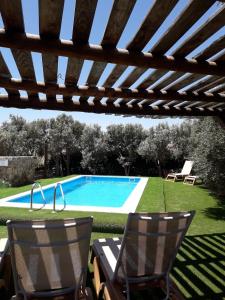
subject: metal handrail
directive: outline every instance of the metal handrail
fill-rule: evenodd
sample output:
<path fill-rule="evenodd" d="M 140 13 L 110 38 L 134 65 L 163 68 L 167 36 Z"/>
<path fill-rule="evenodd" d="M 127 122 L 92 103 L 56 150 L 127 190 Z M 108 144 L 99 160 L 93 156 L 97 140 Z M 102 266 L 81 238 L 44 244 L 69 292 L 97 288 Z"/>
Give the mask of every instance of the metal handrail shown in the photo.
<path fill-rule="evenodd" d="M 61 182 L 57 182 L 54 187 L 54 191 L 53 206 L 53 212 L 52 210 L 53 214 L 55 212 L 59 212 L 64 210 L 66 206 L 66 203 L 64 193 L 63 191 Z M 64 203 L 64 205 L 62 209 L 60 210 L 56 210 L 56 194 L 58 185 L 60 188 L 61 193 Z"/>
<path fill-rule="evenodd" d="M 42 187 L 40 183 L 41 182 L 34 182 L 31 189 L 30 202 L 30 210 L 28 211 L 41 210 L 46 204 L 46 200 L 43 192 Z M 33 208 L 33 199 L 34 189 L 35 187 L 39 187 L 40 189 L 40 190 L 42 197 L 44 203 L 43 204 L 40 208 L 36 209 Z"/>

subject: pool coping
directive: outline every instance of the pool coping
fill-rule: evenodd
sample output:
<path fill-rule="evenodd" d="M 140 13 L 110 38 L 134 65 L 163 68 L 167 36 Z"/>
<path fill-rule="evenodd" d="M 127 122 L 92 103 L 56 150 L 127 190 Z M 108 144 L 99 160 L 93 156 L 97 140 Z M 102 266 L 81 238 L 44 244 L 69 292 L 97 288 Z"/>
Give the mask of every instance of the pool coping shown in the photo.
<path fill-rule="evenodd" d="M 68 205 L 66 205 L 65 211 L 83 211 L 98 212 L 117 213 L 126 214 L 130 212 L 135 212 L 137 206 L 139 202 L 144 190 L 149 178 L 147 177 L 129 176 L 125 176 L 93 175 L 80 175 L 76 176 L 58 182 L 62 183 L 73 181 L 74 179 L 78 179 L 82 177 L 102 177 L 125 178 L 132 178 L 130 179 L 139 178 L 140 180 L 136 186 L 130 194 L 124 203 L 121 207 L 114 207 L 92 206 Z M 30 209 L 30 203 L 10 203 L 9 201 L 17 198 L 18 197 L 25 196 L 30 194 L 30 190 L 25 192 L 15 194 L 17 195 L 10 196 L 0 199 L 0 207 L 4 207 L 25 208 Z M 42 187 L 42 191 L 43 190 L 53 187 L 57 182 L 56 182 Z M 53 208 L 53 204 L 46 204 L 43 209 L 47 209 L 51 210 Z M 38 204 L 33 204 L 33 209 L 37 209 L 41 206 Z M 61 209 L 61 205 L 56 205 L 56 209 L 59 210 Z M 35 189 L 35 193 L 41 190 L 39 188 Z"/>

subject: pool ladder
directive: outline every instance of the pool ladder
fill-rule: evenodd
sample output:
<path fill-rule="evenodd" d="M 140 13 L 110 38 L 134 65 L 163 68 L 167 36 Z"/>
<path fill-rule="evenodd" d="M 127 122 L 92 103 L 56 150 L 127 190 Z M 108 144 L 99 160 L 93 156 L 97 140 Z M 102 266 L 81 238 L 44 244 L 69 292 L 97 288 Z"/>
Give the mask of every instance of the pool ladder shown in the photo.
<path fill-rule="evenodd" d="M 66 206 L 66 203 L 64 193 L 62 188 L 62 184 L 59 182 L 55 184 L 54 191 L 53 205 L 53 209 L 52 213 L 59 212 L 64 210 Z M 57 187 L 59 186 L 61 193 L 64 204 L 63 208 L 60 210 L 56 210 L 56 197 Z"/>
<path fill-rule="evenodd" d="M 132 177 L 130 179 L 129 177 L 129 182 L 136 182 L 135 178 L 136 179 L 137 178 Z"/>
<path fill-rule="evenodd" d="M 31 189 L 30 202 L 30 207 L 29 211 L 35 211 L 40 210 L 46 205 L 46 201 L 42 188 L 41 184 L 38 182 L 34 182 Z M 43 205 L 39 208 L 35 209 L 33 207 L 33 196 L 35 187 L 38 188 L 40 188 L 40 190 L 42 197 L 43 201 Z"/>

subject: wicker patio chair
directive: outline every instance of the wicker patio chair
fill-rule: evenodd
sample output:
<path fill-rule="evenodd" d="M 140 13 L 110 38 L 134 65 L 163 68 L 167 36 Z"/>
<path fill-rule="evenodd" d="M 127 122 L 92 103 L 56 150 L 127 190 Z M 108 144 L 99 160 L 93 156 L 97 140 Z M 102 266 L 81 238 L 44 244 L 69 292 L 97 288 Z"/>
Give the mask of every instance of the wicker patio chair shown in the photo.
<path fill-rule="evenodd" d="M 183 239 L 194 216 L 194 211 L 188 212 L 160 213 L 131 213 L 129 214 L 123 238 L 111 238 L 95 240 L 92 249 L 92 261 L 94 265 L 94 274 L 96 293 L 99 297 L 104 293 L 105 299 L 109 299 L 113 300 L 120 299 L 130 299 L 130 290 L 145 289 L 154 286 L 159 286 L 164 292 L 165 299 L 169 299 L 171 291 L 173 296 L 172 299 L 183 299 L 181 295 L 174 285 L 170 284 L 169 274 L 179 248 Z"/>
<path fill-rule="evenodd" d="M 180 173 L 169 173 L 166 178 L 166 180 L 171 181 L 171 180 L 175 182 L 175 181 L 184 180 L 185 177 L 189 175 L 190 175 L 194 162 L 192 161 L 185 161 L 184 165 Z"/>
<path fill-rule="evenodd" d="M 16 299 L 31 299 L 60 297 L 62 299 L 73 296 L 73 299 L 92 299 L 90 292 L 86 288 L 86 280 L 90 239 L 93 219 L 89 217 L 84 218 L 59 220 L 17 221 L 7 221 L 9 242 L 16 295 Z"/>

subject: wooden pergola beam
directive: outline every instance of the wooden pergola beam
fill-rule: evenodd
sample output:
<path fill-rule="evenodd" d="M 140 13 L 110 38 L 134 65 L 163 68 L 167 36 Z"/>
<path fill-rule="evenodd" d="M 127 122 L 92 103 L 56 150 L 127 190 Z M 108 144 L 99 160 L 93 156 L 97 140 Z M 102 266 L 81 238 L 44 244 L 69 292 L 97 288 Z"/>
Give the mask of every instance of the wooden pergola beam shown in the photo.
<path fill-rule="evenodd" d="M 194 59 L 188 59 L 177 57 L 158 55 L 150 53 L 137 52 L 124 49 L 120 49 L 104 46 L 85 44 L 74 44 L 73 41 L 48 38 L 42 38 L 38 35 L 25 34 L 19 33 L 6 33 L 4 29 L 0 29 L 0 46 L 15 49 L 25 50 L 44 53 L 53 54 L 59 56 L 74 57 L 80 59 L 84 59 L 131 66 L 136 66 L 142 68 L 151 68 L 175 71 L 184 72 L 212 75 L 225 76 L 225 72 L 224 63 L 220 62 L 211 62 Z"/>
<path fill-rule="evenodd" d="M 217 110 L 198 109 L 196 108 L 190 109 L 181 108 L 183 109 L 178 108 L 150 107 L 151 106 L 140 107 L 137 105 L 130 107 L 125 104 L 118 106 L 112 105 L 114 104 L 102 105 L 100 102 L 93 105 L 89 105 L 88 103 L 75 104 L 70 100 L 59 101 L 55 101 L 55 98 L 50 98 L 46 101 L 39 101 L 36 97 L 32 96 L 26 97 L 11 96 L 5 95 L 0 95 L 0 106 L 9 108 L 12 107 L 23 109 L 27 108 L 38 109 L 68 111 L 79 111 L 93 113 L 98 113 L 127 115 L 134 116 L 132 115 L 143 116 L 182 116 L 213 116 L 222 117 L 224 113 Z"/>
<path fill-rule="evenodd" d="M 83 96 L 103 98 L 104 97 L 113 98 L 134 99 L 165 100 L 170 101 L 175 100 L 182 101 L 200 101 L 208 103 L 211 102 L 221 103 L 225 103 L 225 95 L 214 93 L 207 93 L 199 92 L 201 93 L 187 92 L 178 92 L 169 90 L 167 91 L 156 90 L 134 89 L 117 88 L 97 87 L 68 85 L 68 86 L 63 85 L 59 85 L 55 83 L 37 83 L 32 81 L 15 79 L 13 78 L 6 78 L 0 75 L 0 86 L 7 89 L 24 90 L 29 92 L 40 93 L 55 95 L 62 95 L 66 97 L 77 96 Z"/>

